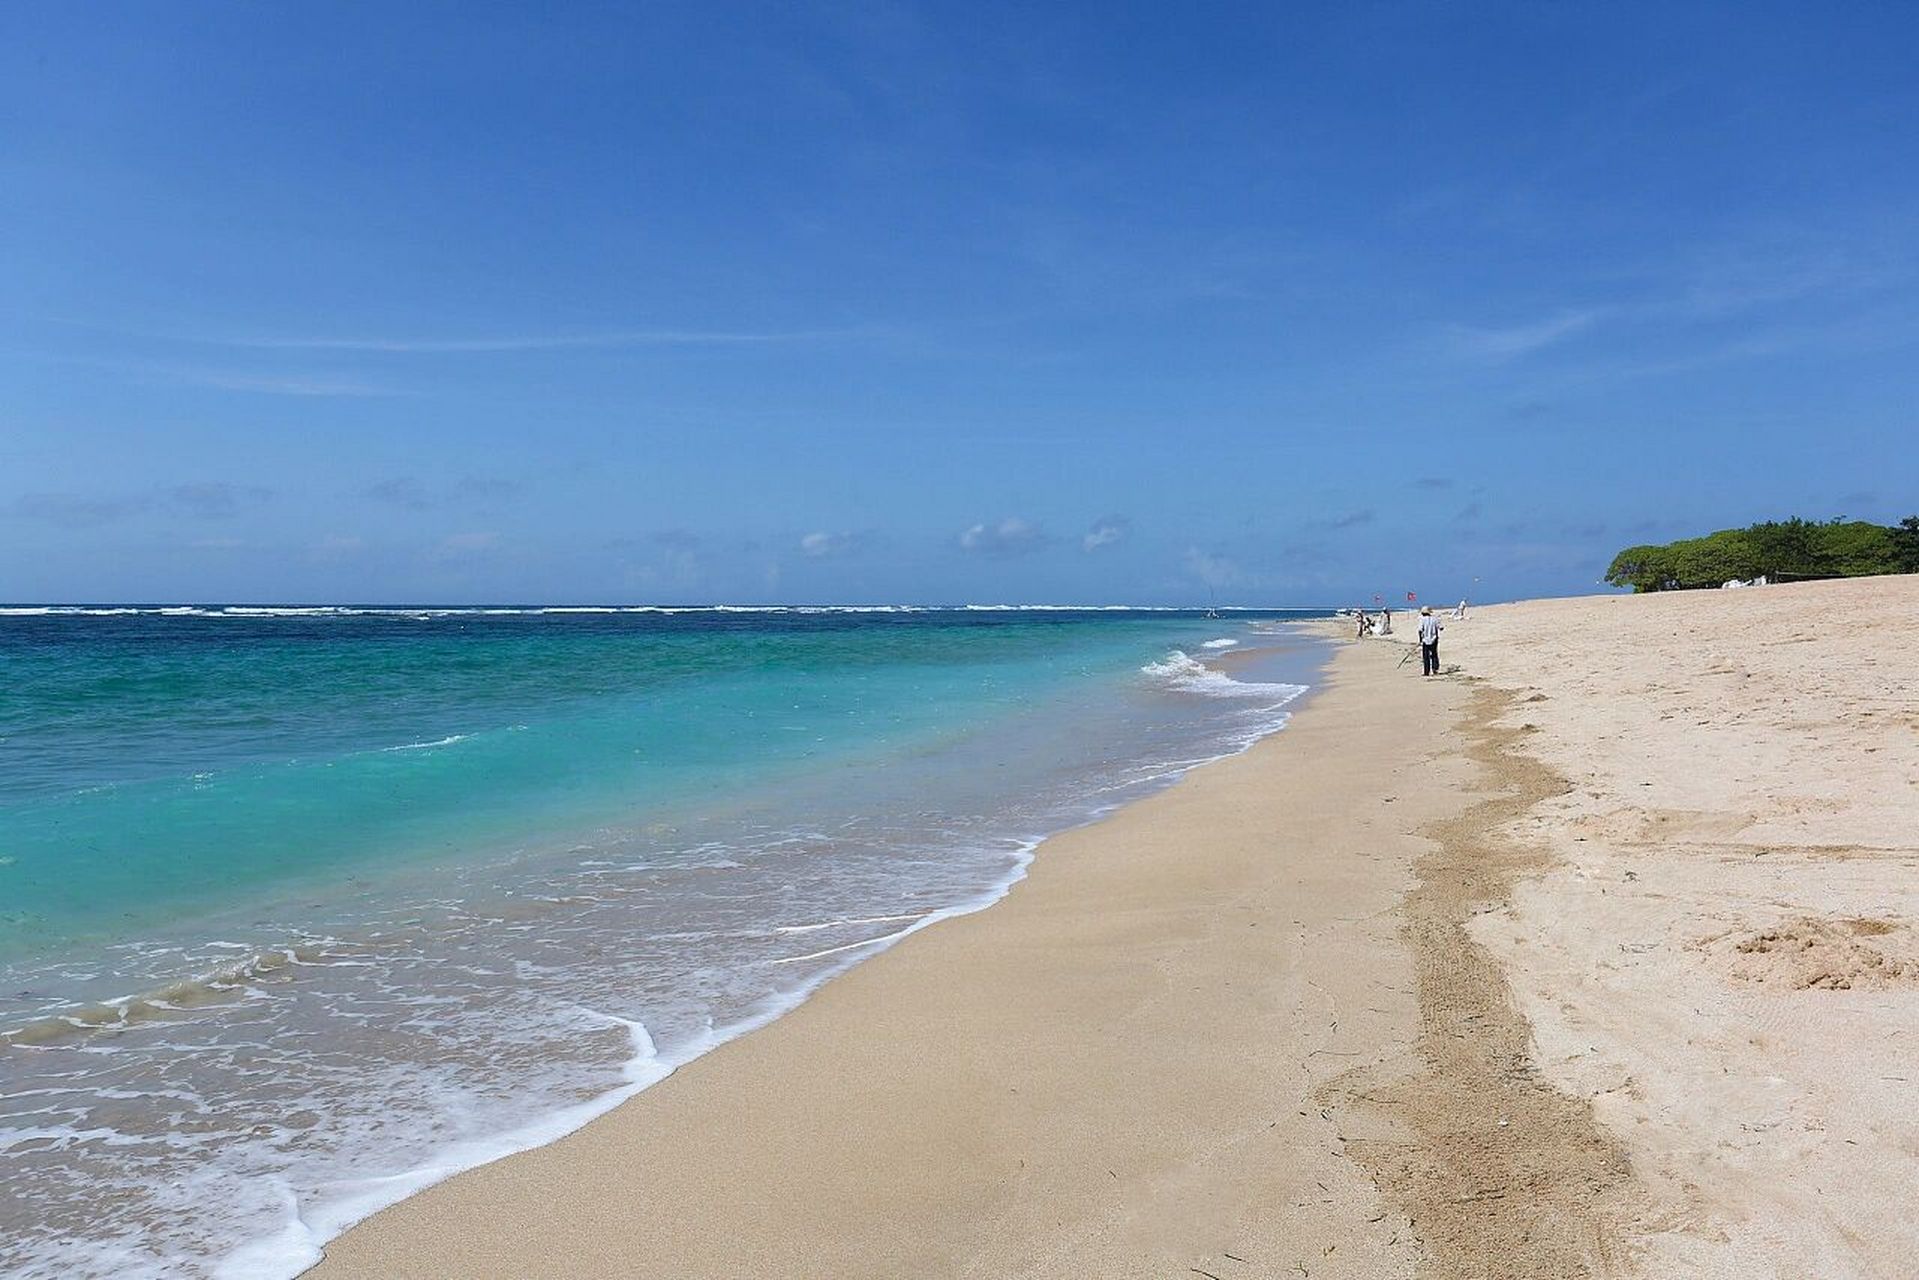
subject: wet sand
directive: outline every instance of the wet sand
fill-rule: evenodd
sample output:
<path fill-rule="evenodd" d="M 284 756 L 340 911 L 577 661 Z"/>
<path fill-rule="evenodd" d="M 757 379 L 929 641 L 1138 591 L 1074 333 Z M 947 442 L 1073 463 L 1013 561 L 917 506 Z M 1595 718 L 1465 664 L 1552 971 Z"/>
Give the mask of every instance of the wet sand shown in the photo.
<path fill-rule="evenodd" d="M 1450 722 L 1465 690 L 1394 677 L 1395 653 L 1352 647 L 1335 660 L 1328 686 L 1279 734 L 1095 825 L 1046 842 L 1026 879 L 997 907 L 931 928 L 830 984 L 799 1010 L 702 1058 L 568 1139 L 456 1177 L 374 1217 L 332 1244 L 315 1277 L 1089 1275 L 1291 1275 L 1410 1276 L 1417 1236 L 1351 1159 L 1326 1087 L 1358 1062 L 1391 1061 L 1411 1053 L 1415 980 L 1396 914 L 1426 841 L 1407 832 L 1458 808 L 1471 765 L 1404 727 Z"/>

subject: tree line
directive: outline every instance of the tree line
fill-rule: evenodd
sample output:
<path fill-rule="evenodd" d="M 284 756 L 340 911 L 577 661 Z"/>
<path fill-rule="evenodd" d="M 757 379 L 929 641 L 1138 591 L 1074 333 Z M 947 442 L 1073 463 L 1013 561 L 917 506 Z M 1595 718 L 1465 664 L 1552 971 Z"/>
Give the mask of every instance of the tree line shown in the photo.
<path fill-rule="evenodd" d="M 1919 573 L 1919 516 L 1910 516 L 1894 526 L 1839 519 L 1821 523 L 1798 518 L 1760 523 L 1660 545 L 1642 545 L 1624 549 L 1613 559 L 1605 581 L 1637 592 L 1718 587 L 1729 581 L 1764 577 L 1772 581 L 1911 573 Z"/>

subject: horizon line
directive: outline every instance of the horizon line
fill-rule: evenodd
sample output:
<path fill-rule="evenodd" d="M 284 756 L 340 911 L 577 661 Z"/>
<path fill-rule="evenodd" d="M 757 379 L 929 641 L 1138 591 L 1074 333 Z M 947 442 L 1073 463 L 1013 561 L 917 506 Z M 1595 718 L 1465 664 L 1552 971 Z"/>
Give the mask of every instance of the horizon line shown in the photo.
<path fill-rule="evenodd" d="M 700 604 L 567 602 L 563 603 L 501 602 L 478 601 L 455 604 L 421 602 L 284 602 L 159 600 L 95 600 L 87 601 L 0 601 L 0 610 L 123 610 L 149 612 L 165 610 L 228 611 L 427 611 L 463 612 L 485 610 L 610 612 L 705 611 L 770 612 L 800 610 L 873 611 L 959 611 L 1206 612 L 1208 605 L 1094 604 L 979 602 L 933 603 L 902 602 L 749 604 L 739 603 Z M 1222 604 L 1209 607 L 1230 612 L 1309 612 L 1339 606 Z"/>

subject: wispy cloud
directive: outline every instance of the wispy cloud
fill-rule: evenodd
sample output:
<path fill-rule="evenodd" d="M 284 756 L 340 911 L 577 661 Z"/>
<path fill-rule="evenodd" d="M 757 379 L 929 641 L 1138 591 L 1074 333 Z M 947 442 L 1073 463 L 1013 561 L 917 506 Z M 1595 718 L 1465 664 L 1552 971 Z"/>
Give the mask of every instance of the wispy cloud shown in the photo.
<path fill-rule="evenodd" d="M 1131 519 L 1123 515 L 1109 515 L 1095 521 L 1082 538 L 1082 547 L 1085 552 L 1093 552 L 1105 547 L 1116 545 L 1126 540 L 1130 535 L 1132 524 Z"/>
<path fill-rule="evenodd" d="M 1917 263 L 1903 217 L 1889 228 L 1853 224 L 1843 231 L 1814 227 L 1773 228 L 1710 244 L 1666 274 L 1680 278 L 1680 292 L 1659 309 L 1690 317 L 1713 318 L 1800 302 L 1815 296 L 1835 298 L 1907 291 Z"/>
<path fill-rule="evenodd" d="M 847 336 L 852 330 L 774 331 L 675 330 L 659 329 L 567 334 L 529 334 L 442 338 L 366 336 L 310 337 L 194 337 L 182 339 L 202 344 L 254 350 L 412 354 L 483 354 L 578 349 L 775 344 Z"/>
<path fill-rule="evenodd" d="M 706 547 L 707 539 L 700 534 L 683 528 L 668 528 L 648 534 L 647 541 L 653 545 L 677 552 L 696 552 Z"/>
<path fill-rule="evenodd" d="M 1033 553 L 1047 545 L 1048 539 L 1039 526 L 1022 518 L 1009 516 L 995 523 L 976 524 L 963 531 L 958 538 L 959 548 L 970 553 L 991 557 L 1004 558 Z"/>
<path fill-rule="evenodd" d="M 361 490 L 361 496 L 370 501 L 411 511 L 425 511 L 439 507 L 482 507 L 516 499 L 527 491 L 527 483 L 517 480 L 480 477 L 465 477 L 448 486 L 429 486 L 412 475 L 383 478 Z"/>
<path fill-rule="evenodd" d="M 363 489 L 363 496 L 372 501 L 409 510 L 424 511 L 434 505 L 425 488 L 417 479 L 409 476 L 401 476 L 381 480 Z"/>
<path fill-rule="evenodd" d="M 382 397 L 406 394 L 393 388 L 354 378 L 296 372 L 234 369 L 158 360 L 48 355 L 37 357 L 54 363 L 95 368 L 158 383 L 244 393 L 304 397 Z"/>
<path fill-rule="evenodd" d="M 457 481 L 453 488 L 453 496 L 487 502 L 512 500 L 523 496 L 531 486 L 524 480 L 497 477 L 467 476 Z"/>
<path fill-rule="evenodd" d="M 220 519 L 236 515 L 243 509 L 272 499 L 273 490 L 255 485 L 237 485 L 225 482 L 199 482 L 172 486 L 162 491 L 162 497 L 168 504 L 185 513 L 206 519 Z"/>
<path fill-rule="evenodd" d="M 798 543 L 800 552 L 809 558 L 824 559 L 848 555 L 859 549 L 864 540 L 861 534 L 850 532 L 815 531 L 802 536 Z"/>
<path fill-rule="evenodd" d="M 1376 511 L 1367 507 L 1307 522 L 1310 528 L 1330 530 L 1342 530 L 1354 528 L 1373 522 L 1376 518 Z"/>
<path fill-rule="evenodd" d="M 500 545 L 501 537 L 497 532 L 485 531 L 451 533 L 441 539 L 435 549 L 437 555 L 443 558 L 456 558 L 483 554 L 493 551 Z"/>
<path fill-rule="evenodd" d="M 230 518 L 273 497 L 273 491 L 264 487 L 215 481 L 163 486 L 131 493 L 89 495 L 66 492 L 38 492 L 21 495 L 3 509 L 9 514 L 69 528 L 98 527 L 142 512 L 213 520 Z"/>
<path fill-rule="evenodd" d="M 1563 311 L 1551 317 L 1527 324 L 1509 327 L 1479 327 L 1456 324 L 1448 327 L 1446 335 L 1448 345 L 1455 354 L 1477 360 L 1501 362 L 1522 357 L 1568 339 L 1588 329 L 1603 313 L 1597 309 Z"/>
<path fill-rule="evenodd" d="M 703 585 L 706 579 L 705 565 L 699 553 L 687 548 L 664 547 L 648 563 L 626 566 L 622 577 L 628 588 L 646 591 L 676 590 L 681 591 L 696 589 Z"/>
<path fill-rule="evenodd" d="M 6 508 L 10 514 L 67 528 L 84 528 L 110 523 L 150 505 L 147 497 L 102 497 L 59 492 L 43 492 L 21 495 Z"/>
<path fill-rule="evenodd" d="M 357 535 L 330 534 L 323 537 L 309 548 L 309 557 L 317 561 L 334 560 L 352 556 L 365 551 L 368 545 L 365 539 Z"/>
<path fill-rule="evenodd" d="M 1255 581 L 1255 575 L 1250 574 L 1232 558 L 1194 546 L 1188 548 L 1183 558 L 1183 566 L 1187 574 L 1209 587 L 1219 587 L 1246 585 Z"/>
<path fill-rule="evenodd" d="M 154 365 L 144 365 L 143 370 L 182 384 L 235 392 L 302 397 L 380 397 L 400 394 L 394 390 L 359 380 L 299 374 L 262 374 Z"/>

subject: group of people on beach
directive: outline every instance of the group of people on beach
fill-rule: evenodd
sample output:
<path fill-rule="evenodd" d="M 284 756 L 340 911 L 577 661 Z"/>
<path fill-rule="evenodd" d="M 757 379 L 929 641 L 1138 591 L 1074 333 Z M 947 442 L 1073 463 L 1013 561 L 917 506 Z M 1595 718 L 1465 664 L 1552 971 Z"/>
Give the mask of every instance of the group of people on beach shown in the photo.
<path fill-rule="evenodd" d="M 1422 606 L 1419 615 L 1418 640 L 1420 650 L 1423 676 L 1440 675 L 1438 652 L 1439 640 L 1444 624 L 1429 606 Z M 1366 609 L 1356 609 L 1356 639 L 1363 639 L 1369 636 L 1391 636 L 1391 608 L 1382 608 L 1377 615 L 1369 614 Z M 1454 619 L 1464 619 L 1466 610 L 1466 602 L 1463 598 L 1451 614 Z"/>

